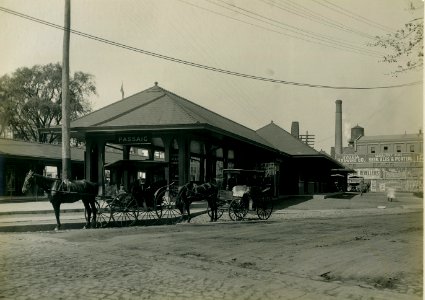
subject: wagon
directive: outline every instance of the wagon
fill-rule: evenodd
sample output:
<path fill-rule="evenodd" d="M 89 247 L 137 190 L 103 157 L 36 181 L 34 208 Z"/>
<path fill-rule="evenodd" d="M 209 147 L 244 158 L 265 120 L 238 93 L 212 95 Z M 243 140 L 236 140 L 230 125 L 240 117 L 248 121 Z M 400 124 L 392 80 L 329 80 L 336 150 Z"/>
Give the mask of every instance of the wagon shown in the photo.
<path fill-rule="evenodd" d="M 134 225 L 138 224 L 143 225 L 151 225 L 156 223 L 162 216 L 162 211 L 161 207 L 155 204 L 154 192 L 150 192 L 149 190 L 156 191 L 156 187 L 149 187 L 148 190 L 140 194 L 134 192 L 128 192 L 122 191 L 115 195 L 105 195 L 96 197 L 97 215 L 96 217 L 97 227 L 117 226 L 120 227 Z"/>
<path fill-rule="evenodd" d="M 161 219 L 170 217 L 171 213 L 171 208 L 170 201 L 164 201 L 166 195 L 173 195 L 169 192 L 170 187 L 162 176 L 166 163 L 158 161 L 149 161 L 121 160 L 104 166 L 107 171 L 109 176 L 106 181 L 104 194 L 96 198 L 97 213 L 96 217 L 97 227 L 116 226 L 126 226 L 139 224 L 144 225 L 150 225 L 156 223 Z M 117 182 L 121 183 L 118 189 Z"/>
<path fill-rule="evenodd" d="M 271 216 L 273 209 L 273 203 L 270 191 L 270 187 L 267 187 L 265 183 L 265 172 L 257 170 L 231 169 L 223 169 L 223 179 L 218 194 L 218 209 L 217 218 L 219 218 L 226 212 L 228 213 L 231 220 L 242 220 L 249 214 L 256 214 L 259 219 L 266 220 Z M 208 214 L 211 215 L 211 210 L 208 208 Z"/>
<path fill-rule="evenodd" d="M 365 180 L 364 177 L 354 175 L 349 177 L 348 177 L 347 181 L 348 187 L 347 186 L 347 191 L 364 193 L 367 192 L 370 185 L 370 180 Z"/>

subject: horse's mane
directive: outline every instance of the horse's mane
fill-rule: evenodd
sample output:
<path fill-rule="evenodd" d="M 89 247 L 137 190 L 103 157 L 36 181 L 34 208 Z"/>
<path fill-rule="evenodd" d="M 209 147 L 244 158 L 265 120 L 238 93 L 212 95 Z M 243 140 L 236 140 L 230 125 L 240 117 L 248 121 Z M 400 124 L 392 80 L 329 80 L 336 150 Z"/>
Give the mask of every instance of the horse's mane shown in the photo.
<path fill-rule="evenodd" d="M 55 191 L 63 191 L 80 193 L 87 194 L 97 194 L 97 184 L 88 181 L 83 179 L 84 180 L 76 180 L 72 181 L 68 180 L 58 180 L 54 185 L 52 189 Z"/>
<path fill-rule="evenodd" d="M 54 183 L 57 181 L 59 181 L 59 179 L 47 177 L 35 173 L 31 176 L 35 177 L 37 185 L 47 192 L 50 192 Z"/>

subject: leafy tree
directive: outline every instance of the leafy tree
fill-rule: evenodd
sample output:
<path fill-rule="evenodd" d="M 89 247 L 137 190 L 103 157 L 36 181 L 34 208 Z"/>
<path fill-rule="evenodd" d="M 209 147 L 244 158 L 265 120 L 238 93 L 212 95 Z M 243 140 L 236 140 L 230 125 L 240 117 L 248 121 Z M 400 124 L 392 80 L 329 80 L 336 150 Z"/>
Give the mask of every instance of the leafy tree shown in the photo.
<path fill-rule="evenodd" d="M 394 77 L 401 73 L 412 70 L 421 70 L 423 66 L 423 17 L 419 17 L 411 20 L 405 24 L 404 28 L 402 28 L 393 33 L 382 36 L 376 36 L 374 42 L 368 44 L 371 46 L 382 47 L 390 51 L 388 54 L 384 56 L 382 62 L 398 64 L 395 70 L 391 73 Z M 415 6 L 411 1 L 409 9 L 412 12 L 422 11 L 421 7 Z"/>
<path fill-rule="evenodd" d="M 9 127 L 13 132 L 15 137 L 20 139 L 45 143 L 54 143 L 57 139 L 57 135 L 50 133 L 40 132 L 40 128 L 50 128 L 61 124 L 62 116 L 62 111 L 61 107 L 62 99 L 62 66 L 57 62 L 56 64 L 36 65 L 30 68 L 25 67 L 17 69 L 11 76 L 7 75 L 0 77 L 0 127 L 4 128 Z M 75 72 L 70 78 L 70 119 L 73 120 L 91 111 L 91 104 L 88 99 L 92 95 L 96 95 L 96 89 L 93 76 L 89 74 L 81 72 Z"/>

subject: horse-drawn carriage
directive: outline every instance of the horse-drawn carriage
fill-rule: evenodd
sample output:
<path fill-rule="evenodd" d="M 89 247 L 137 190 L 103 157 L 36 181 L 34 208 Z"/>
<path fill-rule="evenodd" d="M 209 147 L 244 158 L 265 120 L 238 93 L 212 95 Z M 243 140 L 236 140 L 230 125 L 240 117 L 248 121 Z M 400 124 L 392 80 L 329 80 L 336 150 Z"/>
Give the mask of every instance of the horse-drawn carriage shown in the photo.
<path fill-rule="evenodd" d="M 220 185 L 217 198 L 217 205 L 218 209 L 217 214 L 217 218 L 220 218 L 224 212 L 228 212 L 230 219 L 235 221 L 244 219 L 248 213 L 255 214 L 257 215 L 259 219 L 266 220 L 269 218 L 273 210 L 273 203 L 270 190 L 265 181 L 265 172 L 257 170 L 229 169 L 223 169 L 223 180 Z M 211 215 L 211 209 L 208 209 L 208 214 Z"/>
<path fill-rule="evenodd" d="M 103 195 L 96 197 L 97 213 L 97 227 L 104 227 L 109 225 L 116 226 L 125 226 L 137 224 L 148 224 L 173 222 L 180 215 L 175 207 L 175 197 L 177 194 L 177 188 L 172 182 L 169 186 L 162 176 L 165 164 L 164 162 L 154 161 L 139 161 L 121 160 L 105 166 L 105 170 L 107 170 L 110 176 L 107 181 Z M 121 183 L 118 190 L 117 182 Z"/>
<path fill-rule="evenodd" d="M 226 169 L 223 173 L 223 180 L 220 186 L 210 183 L 206 183 L 195 185 L 191 182 L 180 187 L 174 183 L 168 184 L 161 176 L 161 169 L 164 173 L 164 162 L 122 160 L 105 166 L 105 170 L 109 171 L 111 182 L 107 182 L 104 193 L 98 195 L 97 184 L 84 180 L 69 181 L 44 177 L 29 170 L 22 189 L 23 193 L 27 192 L 33 185 L 37 185 L 47 193 L 54 209 L 57 222 L 57 229 L 61 228 L 60 217 L 60 204 L 82 200 L 85 207 L 86 227 L 125 226 L 139 224 L 145 225 L 158 223 L 162 224 L 173 223 L 182 220 L 186 211 L 188 222 L 191 217 L 189 208 L 192 202 L 204 200 L 208 202 L 208 212 L 213 222 L 221 217 L 224 211 L 228 211 L 231 220 L 243 220 L 249 212 L 255 212 L 259 218 L 265 220 L 269 218 L 273 209 L 272 199 L 269 192 L 269 188 L 265 186 L 264 172 L 260 171 L 233 169 Z M 114 183 L 121 182 L 119 190 Z"/>

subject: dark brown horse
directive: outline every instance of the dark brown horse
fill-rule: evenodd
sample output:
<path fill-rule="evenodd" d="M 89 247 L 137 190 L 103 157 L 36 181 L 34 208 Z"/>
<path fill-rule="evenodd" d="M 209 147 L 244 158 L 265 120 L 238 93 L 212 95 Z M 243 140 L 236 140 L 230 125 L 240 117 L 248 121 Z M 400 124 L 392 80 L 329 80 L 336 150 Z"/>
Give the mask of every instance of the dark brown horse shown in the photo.
<path fill-rule="evenodd" d="M 204 183 L 199 185 L 189 182 L 181 187 L 177 195 L 176 202 L 176 206 L 180 211 L 183 215 L 185 210 L 187 213 L 187 220 L 189 223 L 191 219 L 190 210 L 190 206 L 193 201 L 199 201 L 206 200 L 211 209 L 211 222 L 217 221 L 217 209 L 218 211 L 217 200 L 218 188 L 215 184 L 211 183 Z"/>
<path fill-rule="evenodd" d="M 95 202 L 95 198 L 97 194 L 97 184 L 84 180 L 67 181 L 51 178 L 36 174 L 30 170 L 26 175 L 22 189 L 22 192 L 25 193 L 35 185 L 39 186 L 41 188 L 47 193 L 49 201 L 51 202 L 54 209 L 57 225 L 55 230 L 59 230 L 61 226 L 60 219 L 60 205 L 63 203 L 71 203 L 82 200 L 87 212 L 87 218 L 85 228 L 90 228 L 91 226 L 92 212 L 93 214 L 93 227 L 96 223 L 96 216 L 97 212 Z"/>

